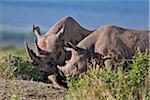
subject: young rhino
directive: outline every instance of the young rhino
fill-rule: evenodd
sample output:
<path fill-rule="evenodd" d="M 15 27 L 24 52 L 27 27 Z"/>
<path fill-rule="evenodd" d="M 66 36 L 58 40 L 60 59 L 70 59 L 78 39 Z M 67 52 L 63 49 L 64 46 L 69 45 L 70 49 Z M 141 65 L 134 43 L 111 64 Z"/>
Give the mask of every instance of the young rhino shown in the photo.
<path fill-rule="evenodd" d="M 104 61 L 104 65 L 107 66 L 113 66 L 115 63 L 117 59 L 124 59 L 122 58 L 128 59 L 132 59 L 132 57 L 135 53 L 138 48 L 143 52 L 147 49 L 148 51 L 149 47 L 149 31 L 127 29 L 115 26 L 112 26 L 108 25 L 110 26 L 105 26 L 99 29 L 98 29 L 85 38 L 76 45 L 78 46 L 70 46 L 73 48 L 66 48 L 66 49 L 71 51 L 72 53 L 71 59 L 68 61 L 66 61 L 66 65 L 62 67 L 63 66 L 59 67 L 58 65 L 58 69 L 62 71 L 65 75 L 66 76 L 75 75 L 80 73 L 86 71 L 88 67 L 87 65 L 87 61 L 93 56 L 89 50 L 100 55 L 102 55 L 100 59 L 106 59 L 102 61 Z"/>

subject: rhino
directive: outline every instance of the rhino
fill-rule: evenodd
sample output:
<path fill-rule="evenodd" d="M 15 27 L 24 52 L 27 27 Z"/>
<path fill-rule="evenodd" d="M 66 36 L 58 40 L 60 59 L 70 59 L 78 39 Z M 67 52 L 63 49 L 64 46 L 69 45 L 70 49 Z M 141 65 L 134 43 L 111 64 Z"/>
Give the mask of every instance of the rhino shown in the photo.
<path fill-rule="evenodd" d="M 99 60 L 103 60 L 104 66 L 113 66 L 119 58 L 120 59 L 132 59 L 132 58 L 138 48 L 140 51 L 144 52 L 144 51 L 149 49 L 149 31 L 141 30 L 126 29 L 118 26 L 112 25 L 107 25 L 98 29 L 89 35 L 77 44 L 76 46 L 71 43 L 67 43 L 71 46 L 66 48 L 66 50 L 71 51 L 71 53 L 72 55 L 70 60 L 66 61 L 66 65 L 64 66 L 57 66 L 60 71 L 63 72 L 66 77 L 68 76 L 77 75 L 83 72 L 87 71 L 88 67 L 87 63 L 92 58 L 93 54 L 100 55 Z"/>
<path fill-rule="evenodd" d="M 68 42 L 70 42 L 75 45 L 84 38 L 94 31 L 95 30 L 88 30 L 79 25 L 79 23 L 75 21 L 72 17 L 65 17 L 59 21 L 53 26 L 44 34 L 41 34 L 41 31 L 39 27 L 33 25 L 33 31 L 36 37 L 34 42 L 35 42 L 36 49 L 36 53 L 31 49 L 29 47 L 27 43 L 25 43 L 25 47 L 27 52 L 27 54 L 29 57 L 33 62 L 36 71 L 42 73 L 47 76 L 50 81 L 56 85 L 56 87 L 60 87 L 56 81 L 56 77 L 58 77 L 64 80 L 63 73 L 59 72 L 57 67 L 55 66 L 58 65 L 65 65 L 65 61 L 71 57 L 70 52 L 65 50 L 64 48 L 66 40 Z"/>

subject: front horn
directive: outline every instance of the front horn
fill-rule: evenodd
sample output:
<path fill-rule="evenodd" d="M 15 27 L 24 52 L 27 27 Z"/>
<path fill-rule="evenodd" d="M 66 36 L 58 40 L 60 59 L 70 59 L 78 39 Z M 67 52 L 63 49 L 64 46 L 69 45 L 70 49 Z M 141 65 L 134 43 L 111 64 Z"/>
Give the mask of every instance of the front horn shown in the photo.
<path fill-rule="evenodd" d="M 29 48 L 27 42 L 25 42 L 25 44 L 26 52 L 28 56 L 31 60 L 35 61 L 36 57 L 37 57 L 35 53 L 34 53 L 32 49 Z"/>

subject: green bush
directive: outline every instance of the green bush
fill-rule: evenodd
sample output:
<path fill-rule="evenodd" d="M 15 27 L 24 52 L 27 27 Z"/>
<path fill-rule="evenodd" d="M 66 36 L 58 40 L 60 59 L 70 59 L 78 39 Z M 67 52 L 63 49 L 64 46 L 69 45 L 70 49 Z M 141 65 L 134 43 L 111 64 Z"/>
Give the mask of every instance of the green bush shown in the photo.
<path fill-rule="evenodd" d="M 11 55 L 10 53 L 9 55 L 1 56 L 0 59 L 0 77 L 7 79 L 18 79 L 33 80 L 42 80 L 42 76 L 37 73 L 33 70 L 33 66 L 31 62 L 30 61 L 26 61 L 24 60 L 20 57 Z"/>
<path fill-rule="evenodd" d="M 148 53 L 145 53 L 137 52 L 135 56 L 134 57 L 132 64 L 126 65 L 122 63 L 117 64 L 117 68 L 114 70 L 113 70 L 110 68 L 102 68 L 97 71 L 93 70 L 91 70 L 85 73 L 80 74 L 80 75 L 70 79 L 68 85 L 69 86 L 68 95 L 66 95 L 65 99 L 68 100 L 71 98 L 74 100 L 99 100 L 103 100 L 107 99 L 114 100 L 112 99 L 127 100 L 137 100 L 142 99 L 149 100 L 150 98 L 149 92 L 150 94 L 150 92 L 148 88 L 148 70 L 150 67 L 150 62 L 149 64 L 150 57 Z"/>

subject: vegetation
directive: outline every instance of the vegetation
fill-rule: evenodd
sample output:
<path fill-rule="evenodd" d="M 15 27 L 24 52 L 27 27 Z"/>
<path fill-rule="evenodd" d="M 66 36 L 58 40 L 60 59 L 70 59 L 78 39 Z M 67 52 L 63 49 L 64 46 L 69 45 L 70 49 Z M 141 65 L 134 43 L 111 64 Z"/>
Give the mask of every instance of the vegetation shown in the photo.
<path fill-rule="evenodd" d="M 140 99 L 149 100 L 150 98 L 150 91 L 148 88 L 148 70 L 150 67 L 150 62 L 149 64 L 150 56 L 146 53 L 137 52 L 137 53 L 134 58 L 133 63 L 129 65 L 128 66 L 122 63 L 120 63 L 117 65 L 117 69 L 113 70 L 109 68 L 102 68 L 96 71 L 95 70 L 91 70 L 85 73 L 80 74 L 80 75 L 73 78 L 72 77 L 70 81 L 69 79 L 69 84 L 68 94 L 65 98 L 67 99 L 65 100 L 70 100 L 71 97 L 72 99 L 73 100 L 107 100 L 105 99 L 111 100 L 115 99 L 124 100 L 142 100 Z"/>
<path fill-rule="evenodd" d="M 68 92 L 66 96 L 65 97 L 66 100 L 70 100 L 70 98 L 73 100 L 92 100 L 90 99 L 97 100 L 106 100 L 104 99 L 114 100 L 118 99 L 123 100 L 129 100 L 127 99 L 133 100 L 142 99 L 149 100 L 150 98 L 150 91 L 148 88 L 148 82 L 149 84 L 148 75 L 148 69 L 150 69 L 150 64 L 149 62 L 150 58 L 149 54 L 145 52 L 146 53 L 137 52 L 131 64 L 127 65 L 123 63 L 118 63 L 116 68 L 117 69 L 113 70 L 109 68 L 101 68 L 97 70 L 90 70 L 87 72 L 83 73 L 78 76 L 73 77 L 68 80 Z M 35 72 L 34 72 L 32 63 L 28 60 L 24 50 L 17 49 L 1 49 L 0 52 L 0 77 L 7 79 L 22 79 L 27 80 L 44 81 L 43 77 Z M 12 96 L 13 99 L 16 96 Z"/>
<path fill-rule="evenodd" d="M 7 79 L 17 79 L 32 80 L 41 81 L 43 80 L 42 76 L 34 71 L 33 66 L 31 61 L 27 60 L 27 56 L 24 50 L 20 49 L 9 49 L 5 50 L 1 49 L 0 54 L 1 55 L 0 58 L 0 77 Z M 19 55 L 17 56 L 14 55 Z"/>

